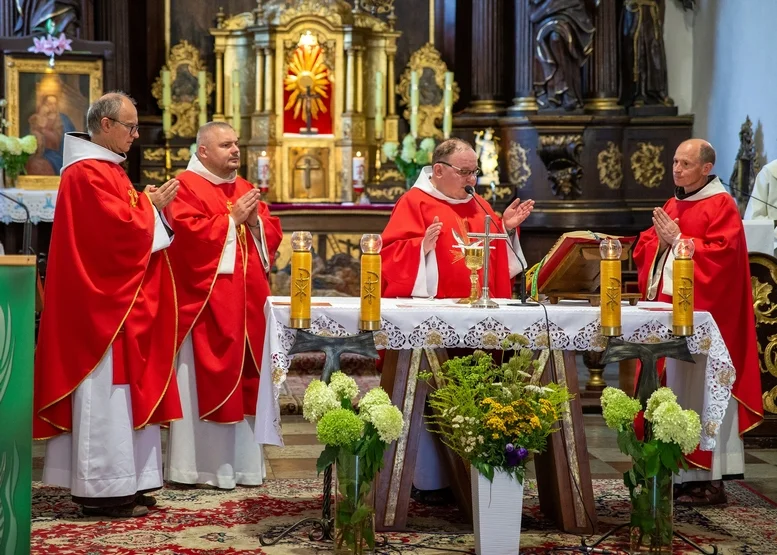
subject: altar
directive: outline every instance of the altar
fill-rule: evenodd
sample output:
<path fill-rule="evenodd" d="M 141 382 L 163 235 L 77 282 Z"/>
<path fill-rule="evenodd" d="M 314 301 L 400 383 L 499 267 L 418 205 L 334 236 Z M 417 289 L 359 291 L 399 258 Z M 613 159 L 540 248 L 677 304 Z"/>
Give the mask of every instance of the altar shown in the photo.
<path fill-rule="evenodd" d="M 518 332 L 527 337 L 530 350 L 541 351 L 545 361 L 552 360 L 544 372 L 543 381 L 548 382 L 554 369 L 557 380 L 575 394 L 579 392 L 574 359 L 575 351 L 603 351 L 608 340 L 600 334 L 599 309 L 572 300 L 548 306 L 500 300 L 500 309 L 475 309 L 447 300 L 409 299 L 382 299 L 382 329 L 374 333 L 376 348 L 388 350 L 380 383 L 403 413 L 408 425 L 400 439 L 386 450 L 385 465 L 378 480 L 377 526 L 384 530 L 404 530 L 416 458 L 419 430 L 422 425 L 427 383 L 416 379 L 419 372 L 434 370 L 447 359 L 446 348 L 496 349 L 509 333 Z M 596 517 L 580 401 L 577 395 L 562 419 L 560 430 L 549 438 L 549 451 L 536 459 L 542 511 L 564 531 L 576 533 L 594 532 Z M 255 432 L 257 443 L 284 446 L 278 398 L 291 363 L 289 352 L 295 340 L 295 330 L 288 327 L 289 297 L 269 297 L 265 309 L 267 327 L 263 353 Z M 716 323 L 708 312 L 694 313 L 695 335 L 688 338 L 688 347 L 705 373 L 705 392 L 703 406 L 691 407 L 700 414 L 702 425 L 701 449 L 712 450 L 730 398 L 734 372 L 731 360 Z M 634 342 L 651 343 L 672 339 L 671 305 L 660 303 L 642 303 L 637 307 L 622 306 L 623 339 Z M 359 298 L 314 298 L 312 302 L 310 331 L 317 335 L 344 336 L 358 333 Z"/>

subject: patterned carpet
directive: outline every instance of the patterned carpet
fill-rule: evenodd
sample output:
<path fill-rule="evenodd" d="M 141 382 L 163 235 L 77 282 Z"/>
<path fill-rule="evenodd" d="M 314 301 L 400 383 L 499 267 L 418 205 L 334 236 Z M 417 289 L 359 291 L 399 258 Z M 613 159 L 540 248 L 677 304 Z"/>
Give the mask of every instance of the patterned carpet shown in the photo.
<path fill-rule="evenodd" d="M 320 515 L 320 480 L 270 480 L 258 488 L 239 488 L 232 492 L 167 487 L 157 494 L 159 505 L 145 518 L 113 521 L 84 517 L 65 490 L 34 483 L 32 553 L 51 555 L 124 555 L 132 554 L 181 555 L 234 555 L 331 553 L 331 544 L 309 540 L 306 532 L 295 534 L 273 547 L 260 547 L 257 536 L 271 530 L 280 530 L 301 518 Z M 727 484 L 729 504 L 721 508 L 677 508 L 675 518 L 676 529 L 703 545 L 716 544 L 720 554 L 772 555 L 777 552 L 777 506 L 741 482 Z M 429 507 L 412 503 L 408 522 L 415 532 L 388 534 L 388 544 L 377 552 L 427 554 L 446 552 L 474 553 L 472 534 L 454 507 Z M 521 544 L 522 554 L 553 553 L 556 547 L 580 545 L 580 538 L 559 533 L 540 514 L 535 483 L 527 480 L 524 499 Z M 601 532 L 627 519 L 628 514 L 627 492 L 618 480 L 595 480 L 594 485 Z M 604 545 L 616 553 L 623 547 L 621 538 Z M 677 554 L 694 553 L 676 540 L 673 551 Z"/>

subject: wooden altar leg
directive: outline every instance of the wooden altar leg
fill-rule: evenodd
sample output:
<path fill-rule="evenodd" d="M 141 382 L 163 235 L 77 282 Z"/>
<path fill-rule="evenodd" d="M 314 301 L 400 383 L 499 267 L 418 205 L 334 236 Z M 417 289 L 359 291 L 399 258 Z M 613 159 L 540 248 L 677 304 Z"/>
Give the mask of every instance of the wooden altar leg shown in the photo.
<path fill-rule="evenodd" d="M 424 415 L 427 395 L 430 389 L 426 381 L 418 381 L 418 372 L 438 370 L 440 364 L 448 359 L 445 350 L 415 350 L 387 351 L 383 366 L 381 385 L 391 397 L 393 402 L 403 413 L 406 425 L 401 437 L 387 448 L 384 455 L 384 468 L 377 476 L 376 531 L 401 531 L 407 529 L 407 516 L 416 464 L 421 427 L 425 426 Z M 444 460 L 448 464 L 454 492 L 461 507 L 471 515 L 471 494 L 469 488 L 469 471 L 458 457 L 446 448 L 447 455 Z"/>
<path fill-rule="evenodd" d="M 556 376 L 551 371 L 550 358 L 541 379 L 544 384 L 554 381 L 566 386 L 574 397 L 560 423 L 560 430 L 549 437 L 547 452 L 535 457 L 535 465 L 541 510 L 545 516 L 555 520 L 559 529 L 567 533 L 590 534 L 595 533 L 597 520 L 594 503 L 590 469 L 579 390 L 574 351 L 553 351 L 550 356 L 555 364 Z"/>

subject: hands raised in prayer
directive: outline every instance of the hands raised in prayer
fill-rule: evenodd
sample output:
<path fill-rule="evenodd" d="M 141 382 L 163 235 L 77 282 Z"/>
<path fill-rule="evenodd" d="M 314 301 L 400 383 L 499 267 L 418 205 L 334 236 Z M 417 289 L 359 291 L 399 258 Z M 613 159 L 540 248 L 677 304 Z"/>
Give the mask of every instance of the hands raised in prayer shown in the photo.
<path fill-rule="evenodd" d="M 442 224 L 436 215 L 433 222 L 426 230 L 422 245 L 424 256 L 435 249 L 437 241 L 441 233 L 442 228 Z"/>
<path fill-rule="evenodd" d="M 679 226 L 679 219 L 673 219 L 661 208 L 654 208 L 652 220 L 657 235 L 659 239 L 659 250 L 662 251 L 671 246 L 676 238 L 681 232 Z"/>
<path fill-rule="evenodd" d="M 168 181 L 159 187 L 149 185 L 143 190 L 149 197 L 155 207 L 160 211 L 164 209 L 175 197 L 179 188 L 179 181 L 174 178 Z"/>
<path fill-rule="evenodd" d="M 245 222 L 250 226 L 254 227 L 258 225 L 258 214 L 257 209 L 261 196 L 259 189 L 254 188 L 249 191 L 240 197 L 233 207 L 231 212 L 231 216 L 237 226 Z"/>
<path fill-rule="evenodd" d="M 505 210 L 502 219 L 506 232 L 518 227 L 529 215 L 533 209 L 535 202 L 530 199 L 521 203 L 520 199 L 515 199 Z"/>

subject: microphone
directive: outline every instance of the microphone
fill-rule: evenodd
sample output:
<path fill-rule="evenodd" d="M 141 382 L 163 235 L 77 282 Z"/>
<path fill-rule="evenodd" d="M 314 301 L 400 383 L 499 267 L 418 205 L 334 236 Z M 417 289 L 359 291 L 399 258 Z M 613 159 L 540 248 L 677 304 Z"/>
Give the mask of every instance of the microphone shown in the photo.
<path fill-rule="evenodd" d="M 776 210 L 777 210 L 777 206 L 764 201 L 737 187 L 732 185 L 734 184 L 726 183 L 721 180 L 720 183 L 727 187 L 732 191 L 752 199 L 765 205 Z"/>
<path fill-rule="evenodd" d="M 520 298 L 521 304 L 526 304 L 527 300 L 526 295 L 526 273 L 525 275 L 526 268 L 521 258 L 515 250 L 509 238 L 506 242 L 508 247 L 513 253 L 521 266 L 520 291 Z M 475 201 L 477 204 L 486 215 L 490 215 L 483 205 L 479 201 L 475 193 L 475 190 L 472 186 L 468 185 L 463 188 Z M 494 225 L 498 233 L 502 233 L 495 224 Z"/>
<path fill-rule="evenodd" d="M 23 231 L 22 250 L 22 254 L 26 255 L 29 254 L 33 254 L 31 247 L 31 226 L 32 224 L 29 209 L 24 203 L 13 197 L 0 191 L 0 196 L 7 199 L 21 207 L 24 211 L 26 215 Z"/>

